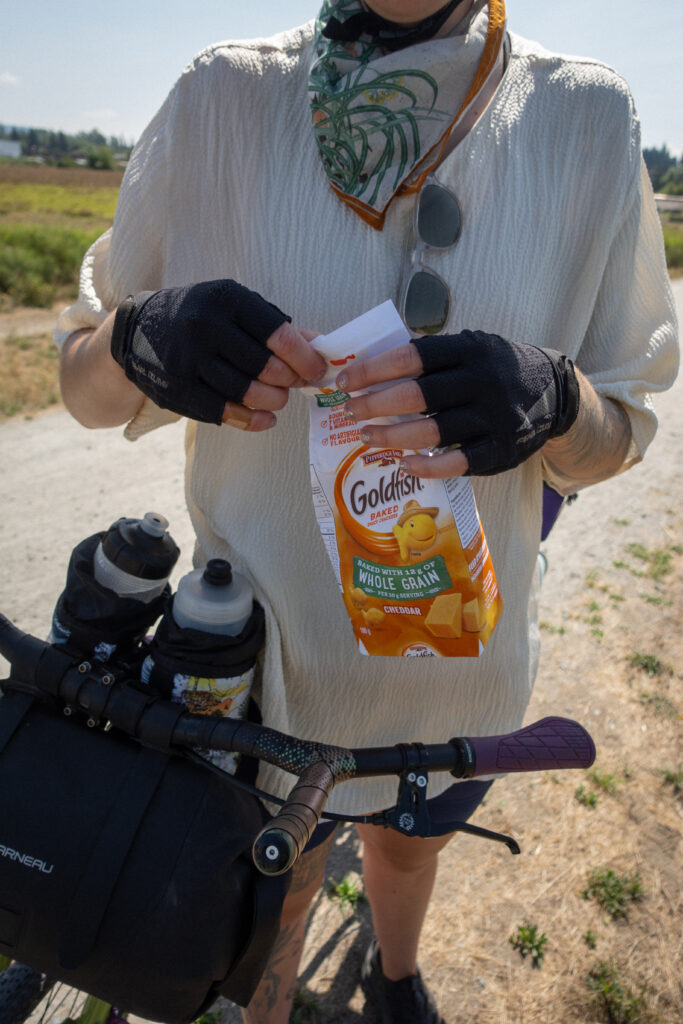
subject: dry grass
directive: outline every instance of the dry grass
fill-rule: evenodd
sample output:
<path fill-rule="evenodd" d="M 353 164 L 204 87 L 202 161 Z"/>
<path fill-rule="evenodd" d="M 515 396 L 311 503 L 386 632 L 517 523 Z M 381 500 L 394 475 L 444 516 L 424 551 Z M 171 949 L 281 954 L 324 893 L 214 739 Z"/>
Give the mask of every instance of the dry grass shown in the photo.
<path fill-rule="evenodd" d="M 0 337 L 0 364 L 4 368 L 0 378 L 0 422 L 17 415 L 30 416 L 60 403 L 58 376 L 58 352 L 50 333 L 37 335 Z"/>
<path fill-rule="evenodd" d="M 0 163 L 0 184 L 21 184 L 54 185 L 72 188 L 119 188 L 122 180 L 123 171 L 94 170 L 86 168 L 63 168 L 15 163 Z"/>

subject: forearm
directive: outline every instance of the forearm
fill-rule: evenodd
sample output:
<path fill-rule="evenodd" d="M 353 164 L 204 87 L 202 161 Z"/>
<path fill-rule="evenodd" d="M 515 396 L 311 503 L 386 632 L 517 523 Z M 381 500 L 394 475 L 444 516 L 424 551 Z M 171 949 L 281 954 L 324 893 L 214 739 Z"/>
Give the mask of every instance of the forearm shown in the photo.
<path fill-rule="evenodd" d="M 596 483 L 615 475 L 622 467 L 627 456 L 631 440 L 631 431 L 628 417 L 619 404 L 598 394 L 587 379 L 577 370 L 580 388 L 580 403 L 578 417 L 568 432 L 547 442 L 542 449 L 543 458 L 551 476 L 561 483 L 562 489 L 568 493 L 573 486 L 581 487 Z"/>
<path fill-rule="evenodd" d="M 77 421 L 88 428 L 111 427 L 126 423 L 136 415 L 144 400 L 143 394 L 125 375 L 122 369 L 111 356 L 110 345 L 114 316 L 112 312 L 97 330 L 86 330 L 74 333 L 63 343 L 60 360 L 60 386 L 64 404 Z"/>

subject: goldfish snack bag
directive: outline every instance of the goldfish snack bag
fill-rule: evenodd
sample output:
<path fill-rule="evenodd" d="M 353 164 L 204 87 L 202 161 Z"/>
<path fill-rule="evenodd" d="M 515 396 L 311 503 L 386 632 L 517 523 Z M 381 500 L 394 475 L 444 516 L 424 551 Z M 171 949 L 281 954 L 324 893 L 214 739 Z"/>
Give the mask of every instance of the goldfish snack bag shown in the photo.
<path fill-rule="evenodd" d="M 481 526 L 469 477 L 433 480 L 411 476 L 399 468 L 404 450 L 371 448 L 360 441 L 360 428 L 345 416 L 343 407 L 350 395 L 335 388 L 334 380 L 348 359 L 371 357 L 411 339 L 392 302 L 388 301 L 327 336 L 316 338 L 312 344 L 327 360 L 331 371 L 319 385 L 304 389 L 309 399 L 311 483 L 317 521 L 350 617 L 359 649 L 365 655 L 475 657 L 482 652 L 503 610 L 488 546 Z"/>

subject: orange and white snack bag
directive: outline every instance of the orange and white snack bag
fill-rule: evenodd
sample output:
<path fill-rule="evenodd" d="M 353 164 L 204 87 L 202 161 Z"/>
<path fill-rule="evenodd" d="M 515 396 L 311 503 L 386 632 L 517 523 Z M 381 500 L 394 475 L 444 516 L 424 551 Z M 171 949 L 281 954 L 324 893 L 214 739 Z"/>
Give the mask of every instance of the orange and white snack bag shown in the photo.
<path fill-rule="evenodd" d="M 334 380 L 347 361 L 377 355 L 411 339 L 392 302 L 388 301 L 330 334 L 316 338 L 312 344 L 327 359 L 330 372 L 318 386 L 304 389 L 309 398 L 311 475 L 313 501 L 322 537 L 339 583 L 361 654 L 385 656 L 417 656 L 476 657 L 482 652 L 502 612 L 502 603 L 487 543 L 480 522 L 469 477 L 434 480 L 413 477 L 399 468 L 404 449 L 371 448 L 360 441 L 360 428 L 347 418 L 342 408 L 350 395 L 337 389 Z"/>

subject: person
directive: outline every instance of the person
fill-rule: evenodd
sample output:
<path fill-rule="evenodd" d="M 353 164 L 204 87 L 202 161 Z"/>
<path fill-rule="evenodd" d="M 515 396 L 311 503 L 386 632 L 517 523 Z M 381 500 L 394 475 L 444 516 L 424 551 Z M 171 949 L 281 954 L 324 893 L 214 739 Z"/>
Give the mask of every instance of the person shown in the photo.
<path fill-rule="evenodd" d="M 521 725 L 538 662 L 537 569 L 543 482 L 565 495 L 620 473 L 641 459 L 657 428 L 649 395 L 671 385 L 677 368 L 675 319 L 658 220 L 640 150 L 639 123 L 628 88 L 615 72 L 596 60 L 556 55 L 508 31 L 503 0 L 325 0 L 315 21 L 272 38 L 212 45 L 189 64 L 137 144 L 126 172 L 113 226 L 84 257 L 79 297 L 58 322 L 63 401 L 85 427 L 124 426 L 129 439 L 187 415 L 187 499 L 198 542 L 197 561 L 223 556 L 249 576 L 266 613 L 267 637 L 259 702 L 265 724 L 308 738 L 356 746 L 503 732 Z M 428 477 L 470 475 L 506 609 L 482 657 L 467 659 L 366 658 L 359 654 L 310 503 L 306 405 L 298 388 L 321 379 L 326 366 L 309 341 L 397 294 L 414 341 L 387 354 L 346 367 L 338 385 L 357 394 L 346 406 L 368 444 L 403 448 L 405 473 Z M 363 870 L 376 935 L 363 966 L 362 985 L 384 1021 L 442 1021 L 417 969 L 418 943 L 445 838 L 410 839 L 390 830 L 362 826 Z M 319 886 L 332 837 L 327 833 L 301 857 L 285 904 L 280 938 L 244 1019 L 250 1024 L 280 1024 L 289 1018 L 309 901 Z M 374 810 L 394 802 L 394 782 L 362 779 L 333 792 L 330 809 L 352 813 Z M 429 786 L 457 817 L 466 818 L 482 799 L 489 783 L 455 783 L 440 775 Z M 291 783 L 274 769 L 262 768 L 260 782 L 282 797 Z M 386 426 L 374 420 L 401 412 L 403 422 Z M 370 395 L 364 390 L 379 381 L 391 385 Z M 428 194 L 438 202 L 430 221 Z"/>

